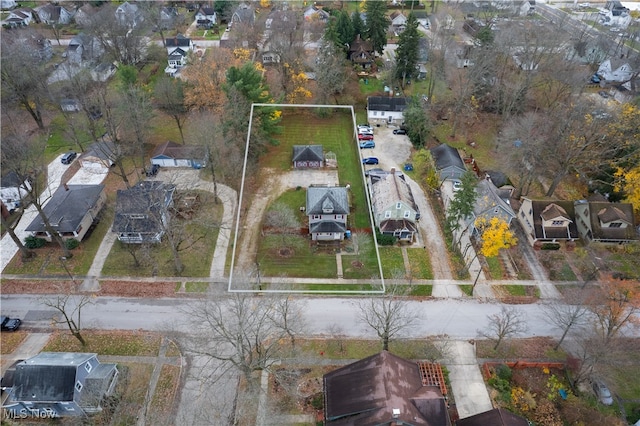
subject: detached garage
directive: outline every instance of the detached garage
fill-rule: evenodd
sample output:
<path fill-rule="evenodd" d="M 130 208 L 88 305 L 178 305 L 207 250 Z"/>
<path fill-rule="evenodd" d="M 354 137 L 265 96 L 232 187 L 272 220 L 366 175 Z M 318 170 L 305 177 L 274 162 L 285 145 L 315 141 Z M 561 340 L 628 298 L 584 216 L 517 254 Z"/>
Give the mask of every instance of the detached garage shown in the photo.
<path fill-rule="evenodd" d="M 114 144 L 109 141 L 97 141 L 91 145 L 87 151 L 80 156 L 79 160 L 82 168 L 94 171 L 98 173 L 104 173 L 104 169 L 107 169 L 113 165 L 116 158 L 116 149 Z"/>
<path fill-rule="evenodd" d="M 200 169 L 206 165 L 206 151 L 203 146 L 183 145 L 169 141 L 157 147 L 153 153 L 151 159 L 151 164 L 163 167 L 191 167 L 196 169 Z"/>

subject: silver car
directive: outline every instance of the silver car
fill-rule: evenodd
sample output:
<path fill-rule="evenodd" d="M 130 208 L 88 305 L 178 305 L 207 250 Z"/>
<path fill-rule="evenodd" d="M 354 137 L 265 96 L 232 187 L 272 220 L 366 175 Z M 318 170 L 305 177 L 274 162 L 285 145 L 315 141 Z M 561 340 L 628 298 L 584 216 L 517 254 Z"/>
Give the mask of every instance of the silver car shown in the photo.
<path fill-rule="evenodd" d="M 592 382 L 592 386 L 596 396 L 599 402 L 605 405 L 612 405 L 613 401 L 612 394 L 608 388 L 602 381 L 598 379 L 594 379 Z"/>

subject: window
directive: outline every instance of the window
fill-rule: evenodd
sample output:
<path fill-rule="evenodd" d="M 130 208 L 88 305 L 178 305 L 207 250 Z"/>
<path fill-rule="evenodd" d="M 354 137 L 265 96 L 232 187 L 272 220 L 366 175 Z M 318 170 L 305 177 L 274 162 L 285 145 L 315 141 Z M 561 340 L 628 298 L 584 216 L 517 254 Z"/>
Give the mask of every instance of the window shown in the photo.
<path fill-rule="evenodd" d="M 144 219 L 145 217 L 145 215 L 143 214 L 130 214 L 129 217 L 131 219 Z"/>
<path fill-rule="evenodd" d="M 72 406 L 66 406 L 64 407 L 66 411 L 75 411 L 75 408 Z"/>
<path fill-rule="evenodd" d="M 312 219 L 321 219 L 321 215 L 312 215 Z"/>
<path fill-rule="evenodd" d="M 77 381 L 75 385 L 75 389 L 79 392 L 82 390 L 83 386 L 83 384 L 79 381 Z"/>
<path fill-rule="evenodd" d="M 530 209 L 528 214 L 531 215 L 532 213 L 532 209 Z"/>
<path fill-rule="evenodd" d="M 565 223 L 565 221 L 563 220 L 554 220 L 551 225 L 554 226 L 563 226 Z"/>
<path fill-rule="evenodd" d="M 92 369 L 92 365 L 88 362 L 87 362 L 84 367 L 87 372 L 90 373 Z"/>
<path fill-rule="evenodd" d="M 396 209 L 401 209 L 401 204 L 399 201 L 396 205 Z"/>
<path fill-rule="evenodd" d="M 373 116 L 377 116 L 377 111 L 373 111 Z"/>
<path fill-rule="evenodd" d="M 410 216 L 410 212 L 409 210 L 405 210 L 404 214 L 404 218 L 409 218 Z"/>
<path fill-rule="evenodd" d="M 613 222 L 609 224 L 609 228 L 618 228 L 622 227 L 622 223 L 620 222 Z"/>
<path fill-rule="evenodd" d="M 390 218 L 391 216 L 391 212 L 389 211 L 385 211 L 385 218 Z"/>

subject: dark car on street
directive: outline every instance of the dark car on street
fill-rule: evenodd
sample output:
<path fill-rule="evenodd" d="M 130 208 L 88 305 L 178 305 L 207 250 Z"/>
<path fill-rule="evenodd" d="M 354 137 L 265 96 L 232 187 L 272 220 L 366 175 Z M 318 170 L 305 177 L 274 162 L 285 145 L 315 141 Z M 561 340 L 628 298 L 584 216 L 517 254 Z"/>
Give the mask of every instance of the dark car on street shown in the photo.
<path fill-rule="evenodd" d="M 379 164 L 379 159 L 376 157 L 367 157 L 362 159 L 362 163 L 366 165 L 375 165 Z"/>
<path fill-rule="evenodd" d="M 6 316 L 1 316 L 1 330 L 4 331 L 15 331 L 19 328 L 21 324 L 21 320 L 16 318 L 10 318 Z"/>
<path fill-rule="evenodd" d="M 394 129 L 393 132 L 393 134 L 398 135 L 406 135 L 407 133 L 406 129 Z"/>
<path fill-rule="evenodd" d="M 146 176 L 148 177 L 156 176 L 159 170 L 160 166 L 156 164 L 153 164 L 151 167 L 146 170 Z"/>

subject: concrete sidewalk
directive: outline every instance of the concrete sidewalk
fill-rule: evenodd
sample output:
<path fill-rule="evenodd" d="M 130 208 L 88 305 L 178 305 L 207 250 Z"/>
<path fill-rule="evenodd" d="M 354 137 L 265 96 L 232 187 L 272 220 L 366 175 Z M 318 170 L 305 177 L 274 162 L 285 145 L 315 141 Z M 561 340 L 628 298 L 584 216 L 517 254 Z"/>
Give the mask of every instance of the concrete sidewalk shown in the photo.
<path fill-rule="evenodd" d="M 16 361 L 30 358 L 40 353 L 48 341 L 51 335 L 50 333 L 29 333 L 23 342 L 10 354 L 2 355 L 2 374 L 12 364 Z"/>
<path fill-rule="evenodd" d="M 466 341 L 452 341 L 440 342 L 441 349 L 445 354 L 445 358 L 444 362 L 449 372 L 449 378 L 457 409 L 460 419 L 464 418 L 493 409 L 493 407 L 476 358 L 474 345 Z"/>

